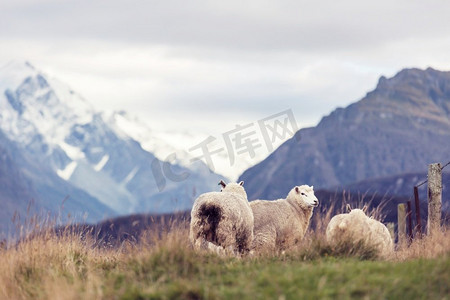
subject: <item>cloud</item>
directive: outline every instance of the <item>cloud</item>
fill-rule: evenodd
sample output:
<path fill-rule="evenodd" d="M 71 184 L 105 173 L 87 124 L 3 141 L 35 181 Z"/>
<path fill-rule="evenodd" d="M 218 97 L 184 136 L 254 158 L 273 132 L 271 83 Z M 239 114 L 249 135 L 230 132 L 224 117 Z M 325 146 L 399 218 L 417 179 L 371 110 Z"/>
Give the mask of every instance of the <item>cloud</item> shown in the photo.
<path fill-rule="evenodd" d="M 433 0 L 429 1 L 267 1 L 84 1 L 29 0 L 25 1 L 3 1 L 0 5 L 0 64 L 15 58 L 29 60 L 38 67 L 68 83 L 100 109 L 125 109 L 139 114 L 154 124 L 166 127 L 208 131 L 228 130 L 234 124 L 252 121 L 291 107 L 302 125 L 312 125 L 337 106 L 344 106 L 363 97 L 366 92 L 374 88 L 380 75 L 392 76 L 403 67 L 449 69 L 450 38 L 448 13 L 450 2 Z"/>
<path fill-rule="evenodd" d="M 104 1 L 17 1 L 5 4 L 1 12 L 1 35 L 6 36 L 18 36 L 56 38 L 68 37 L 87 38 L 149 44 L 181 46 L 213 47 L 222 49 L 289 50 L 329 51 L 332 46 L 334 50 L 370 47 L 391 41 L 416 36 L 426 37 L 447 34 L 449 2 L 445 1 L 358 1 L 244 1 L 171 1 L 158 1 L 116 0 Z"/>

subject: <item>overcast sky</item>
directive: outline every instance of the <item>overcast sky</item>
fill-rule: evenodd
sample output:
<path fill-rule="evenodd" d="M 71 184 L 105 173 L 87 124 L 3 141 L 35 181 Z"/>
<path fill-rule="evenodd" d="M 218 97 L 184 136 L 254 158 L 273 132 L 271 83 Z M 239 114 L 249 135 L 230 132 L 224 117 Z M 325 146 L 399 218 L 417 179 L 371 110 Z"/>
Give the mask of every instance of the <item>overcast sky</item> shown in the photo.
<path fill-rule="evenodd" d="M 450 1 L 443 0 L 371 1 L 229 1 L 159 1 L 111 0 L 105 1 L 20 0 L 0 2 L 0 65 L 12 60 L 28 60 L 39 69 L 67 83 L 99 109 L 123 109 L 137 114 L 155 128 L 196 131 L 212 134 L 231 130 L 235 124 L 246 124 L 287 109 L 292 109 L 300 126 L 315 125 L 321 117 L 339 106 L 344 106 L 359 99 L 375 86 L 380 75 L 391 76 L 404 67 L 450 69 Z"/>

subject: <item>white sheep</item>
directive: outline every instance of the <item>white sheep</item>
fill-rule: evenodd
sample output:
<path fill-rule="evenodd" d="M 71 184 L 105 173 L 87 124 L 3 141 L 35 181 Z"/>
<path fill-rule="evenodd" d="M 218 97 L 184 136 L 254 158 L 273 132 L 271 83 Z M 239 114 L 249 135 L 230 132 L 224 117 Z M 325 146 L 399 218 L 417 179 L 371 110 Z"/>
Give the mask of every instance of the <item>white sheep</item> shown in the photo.
<path fill-rule="evenodd" d="M 313 213 L 313 208 L 318 206 L 319 202 L 314 193 L 313 186 L 303 185 L 294 187 L 288 194 L 286 199 L 280 199 L 272 201 L 268 200 L 257 200 L 250 202 L 250 206 L 253 212 L 254 220 L 254 237 L 252 245 L 252 249 L 257 251 L 263 249 L 275 250 L 276 249 L 281 250 L 286 249 L 302 240 L 309 225 L 310 219 Z"/>
<path fill-rule="evenodd" d="M 204 193 L 197 198 L 193 206 L 191 213 L 190 234 L 189 239 L 196 249 L 206 249 L 213 250 L 220 253 L 227 251 L 243 253 L 249 250 L 253 236 L 253 215 L 247 199 L 247 195 L 243 186 L 243 182 L 226 184 L 221 180 L 222 189 L 221 192 L 216 192 Z"/>
<path fill-rule="evenodd" d="M 340 243 L 349 242 L 355 245 L 359 243 L 363 242 L 365 246 L 371 247 L 375 250 L 378 257 L 385 258 L 389 257 L 395 248 L 389 231 L 385 225 L 378 221 L 368 217 L 362 209 L 352 209 L 349 213 L 336 215 L 330 221 L 327 227 L 326 234 L 327 241 L 331 246 L 335 246 Z"/>

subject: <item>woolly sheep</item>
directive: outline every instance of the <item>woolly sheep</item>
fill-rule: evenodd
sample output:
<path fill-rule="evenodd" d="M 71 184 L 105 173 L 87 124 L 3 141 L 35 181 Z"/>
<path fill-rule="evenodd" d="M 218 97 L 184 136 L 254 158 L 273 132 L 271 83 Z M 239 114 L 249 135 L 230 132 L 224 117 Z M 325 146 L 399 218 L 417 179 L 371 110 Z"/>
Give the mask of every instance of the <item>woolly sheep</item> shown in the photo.
<path fill-rule="evenodd" d="M 243 253 L 249 250 L 253 236 L 253 215 L 247 199 L 247 195 L 243 186 L 243 182 L 225 184 L 222 180 L 219 184 L 222 188 L 221 192 L 213 192 L 202 194 L 196 199 L 191 212 L 190 234 L 189 239 L 196 249 L 206 249 L 213 250 L 220 253 L 227 251 Z"/>
<path fill-rule="evenodd" d="M 343 242 L 349 242 L 356 244 L 362 241 L 366 246 L 373 247 L 379 257 L 386 258 L 393 252 L 394 248 L 393 242 L 390 234 L 386 226 L 380 222 L 368 217 L 362 209 L 352 209 L 349 213 L 336 215 L 330 221 L 327 227 L 326 234 L 326 238 L 328 243 L 333 246 Z"/>
<path fill-rule="evenodd" d="M 290 191 L 285 199 L 279 199 L 274 201 L 266 200 L 257 200 L 250 202 L 250 206 L 253 212 L 254 220 L 254 239 L 252 245 L 252 249 L 256 250 L 267 249 L 271 250 L 280 249 L 285 249 L 297 243 L 302 240 L 309 225 L 310 219 L 313 213 L 313 208 L 318 206 L 319 202 L 314 193 L 313 186 L 304 185 L 300 186 L 296 186 Z"/>

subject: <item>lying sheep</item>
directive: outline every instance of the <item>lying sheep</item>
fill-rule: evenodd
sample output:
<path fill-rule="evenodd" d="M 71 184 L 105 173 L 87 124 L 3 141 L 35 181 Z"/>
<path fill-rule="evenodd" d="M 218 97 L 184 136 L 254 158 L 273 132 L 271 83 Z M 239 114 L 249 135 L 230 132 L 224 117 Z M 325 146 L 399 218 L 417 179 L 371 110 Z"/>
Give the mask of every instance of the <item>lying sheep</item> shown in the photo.
<path fill-rule="evenodd" d="M 318 206 L 318 200 L 314 194 L 313 188 L 306 185 L 294 187 L 289 193 L 286 198 L 273 201 L 263 200 L 257 200 L 250 202 L 250 206 L 253 212 L 254 220 L 254 239 L 252 245 L 252 249 L 256 250 L 267 249 L 275 250 L 276 249 L 283 250 L 297 243 L 302 240 L 308 227 L 313 212 L 313 208 Z"/>
<path fill-rule="evenodd" d="M 386 258 L 393 252 L 394 248 L 393 242 L 390 234 L 386 226 L 380 222 L 368 217 L 362 209 L 352 209 L 349 213 L 336 215 L 330 221 L 327 227 L 326 236 L 327 241 L 331 246 L 335 246 L 341 243 L 349 242 L 355 245 L 359 243 L 363 242 L 365 246 L 371 247 L 375 250 L 378 257 Z"/>
<path fill-rule="evenodd" d="M 221 192 L 213 192 L 202 194 L 196 199 L 191 212 L 190 235 L 190 240 L 196 249 L 207 249 L 222 253 L 224 250 L 229 251 L 243 253 L 249 250 L 253 236 L 253 215 L 248 202 L 246 193 L 243 187 L 243 182 L 225 184 L 222 180 L 219 184 L 222 188 Z"/>

